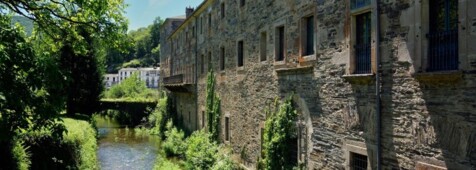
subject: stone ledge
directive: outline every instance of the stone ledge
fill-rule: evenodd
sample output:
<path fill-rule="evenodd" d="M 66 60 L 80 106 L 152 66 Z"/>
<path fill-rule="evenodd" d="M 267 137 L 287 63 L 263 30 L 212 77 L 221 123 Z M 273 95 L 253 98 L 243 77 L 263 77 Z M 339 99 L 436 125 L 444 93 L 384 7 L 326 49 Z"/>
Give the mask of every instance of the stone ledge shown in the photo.
<path fill-rule="evenodd" d="M 463 78 L 463 72 L 461 71 L 444 71 L 440 72 L 427 72 L 417 73 L 415 74 L 415 78 L 422 83 L 433 84 L 452 84 L 462 80 Z"/>
<path fill-rule="evenodd" d="M 278 76 L 283 75 L 288 75 L 301 74 L 305 74 L 312 73 L 313 69 L 313 68 L 312 64 L 311 66 L 297 67 L 283 67 L 275 69 L 276 73 L 277 71 Z"/>
<path fill-rule="evenodd" d="M 349 83 L 354 84 L 358 84 L 367 85 L 373 83 L 375 79 L 375 75 L 373 74 L 351 74 L 349 75 L 343 75 L 342 78 L 343 78 L 349 82 Z"/>
<path fill-rule="evenodd" d="M 298 58 L 299 64 L 302 66 L 308 66 L 313 64 L 316 60 L 316 54 L 311 54 L 313 55 L 302 56 Z"/>

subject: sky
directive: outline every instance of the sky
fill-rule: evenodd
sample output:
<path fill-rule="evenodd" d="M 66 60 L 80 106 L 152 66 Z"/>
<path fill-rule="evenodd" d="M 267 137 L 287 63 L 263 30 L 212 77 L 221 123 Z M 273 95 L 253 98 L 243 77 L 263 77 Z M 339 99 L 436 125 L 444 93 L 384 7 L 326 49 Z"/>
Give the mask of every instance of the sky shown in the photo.
<path fill-rule="evenodd" d="M 129 21 L 129 30 L 135 30 L 141 27 L 145 27 L 153 23 L 154 19 L 159 16 L 163 19 L 170 17 L 176 16 L 185 15 L 185 8 L 189 6 L 196 8 L 203 0 L 125 0 L 125 2 L 129 6 L 125 9 L 126 13 L 125 15 Z"/>

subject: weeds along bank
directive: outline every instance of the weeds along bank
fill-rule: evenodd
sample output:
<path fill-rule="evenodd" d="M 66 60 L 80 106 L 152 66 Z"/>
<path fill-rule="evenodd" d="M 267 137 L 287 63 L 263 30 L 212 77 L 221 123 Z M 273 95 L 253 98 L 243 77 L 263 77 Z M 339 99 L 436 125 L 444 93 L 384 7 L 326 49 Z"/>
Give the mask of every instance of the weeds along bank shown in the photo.
<path fill-rule="evenodd" d="M 69 118 L 63 118 L 64 124 L 66 130 L 61 137 L 53 135 L 49 130 L 40 130 L 24 132 L 16 138 L 12 148 L 12 152 L 10 156 L 2 153 L 2 157 L 11 158 L 10 160 L 2 160 L 2 166 L 0 169 L 22 169 L 20 170 L 32 169 L 99 169 L 96 154 L 97 146 L 96 131 L 88 121 Z M 8 146 L 0 146 L 4 152 Z"/>

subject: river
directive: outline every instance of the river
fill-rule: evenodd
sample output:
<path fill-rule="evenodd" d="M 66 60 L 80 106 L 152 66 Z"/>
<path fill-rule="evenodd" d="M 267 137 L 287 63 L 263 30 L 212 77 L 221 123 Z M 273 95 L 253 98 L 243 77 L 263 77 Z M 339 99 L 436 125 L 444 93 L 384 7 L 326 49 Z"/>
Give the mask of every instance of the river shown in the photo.
<path fill-rule="evenodd" d="M 158 150 L 160 143 L 158 136 L 152 136 L 147 133 L 139 131 L 135 131 L 134 129 L 119 125 L 113 121 L 102 118 L 96 118 L 97 126 L 99 135 L 98 144 L 98 157 L 100 164 L 101 170 L 144 170 L 153 169 Z"/>

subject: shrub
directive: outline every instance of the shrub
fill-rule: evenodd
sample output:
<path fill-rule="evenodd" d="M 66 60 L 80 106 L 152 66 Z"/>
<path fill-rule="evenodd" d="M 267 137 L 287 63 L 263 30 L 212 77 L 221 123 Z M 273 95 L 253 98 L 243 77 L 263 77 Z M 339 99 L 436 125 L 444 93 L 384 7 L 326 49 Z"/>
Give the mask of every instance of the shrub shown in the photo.
<path fill-rule="evenodd" d="M 185 154 L 186 158 L 186 165 L 187 169 L 196 169 L 200 170 L 205 169 L 210 169 L 214 164 L 216 160 L 215 156 L 218 150 L 217 146 L 211 139 L 209 134 L 203 131 L 195 131 L 187 140 L 187 149 Z"/>
<path fill-rule="evenodd" d="M 175 127 L 173 127 L 172 121 L 168 121 L 166 127 L 167 131 L 165 133 L 166 139 L 162 144 L 162 148 L 163 148 L 166 155 L 170 157 L 171 156 L 176 156 L 183 157 L 184 153 L 187 148 L 187 144 L 184 140 L 184 132 L 180 130 L 179 130 Z"/>
<path fill-rule="evenodd" d="M 160 154 L 157 156 L 156 163 L 154 166 L 154 170 L 181 170 L 180 166 L 163 157 Z"/>
<path fill-rule="evenodd" d="M 134 73 L 129 77 L 122 81 L 121 83 L 111 87 L 110 89 L 106 91 L 104 96 L 107 98 L 111 98 L 116 99 L 120 98 L 135 99 L 153 99 L 158 98 L 158 92 L 154 90 L 147 88 L 145 82 L 140 79 L 137 73 Z"/>
<path fill-rule="evenodd" d="M 218 153 L 214 156 L 216 157 L 216 161 L 211 169 L 214 170 L 237 170 L 241 168 L 232 160 L 230 156 L 231 154 L 228 148 L 223 147 L 225 146 L 220 146 L 218 150 Z"/>
<path fill-rule="evenodd" d="M 70 119 L 65 117 L 64 122 L 66 127 L 68 131 L 64 136 L 63 144 L 69 145 L 78 149 L 76 151 L 79 157 L 78 164 L 79 162 L 78 169 L 99 169 L 97 157 L 96 153 L 97 149 L 96 130 L 86 121 Z M 73 146 L 72 145 L 77 145 Z"/>
<path fill-rule="evenodd" d="M 149 115 L 148 121 L 152 128 L 150 130 L 151 134 L 160 135 L 158 136 L 164 137 L 164 135 L 163 131 L 165 130 L 166 124 L 166 120 L 168 120 L 169 116 L 169 115 L 167 112 L 167 104 L 168 98 L 166 97 L 159 99 L 159 101 L 156 107 L 153 112 Z"/>
<path fill-rule="evenodd" d="M 99 169 L 96 153 L 97 147 L 96 132 L 88 122 L 83 120 L 77 120 L 68 118 L 64 118 L 64 123 L 68 132 L 63 134 L 63 139 L 54 138 L 49 131 L 45 129 L 36 131 L 29 132 L 24 135 L 26 145 L 28 146 L 31 153 L 31 168 L 34 169 Z"/>

